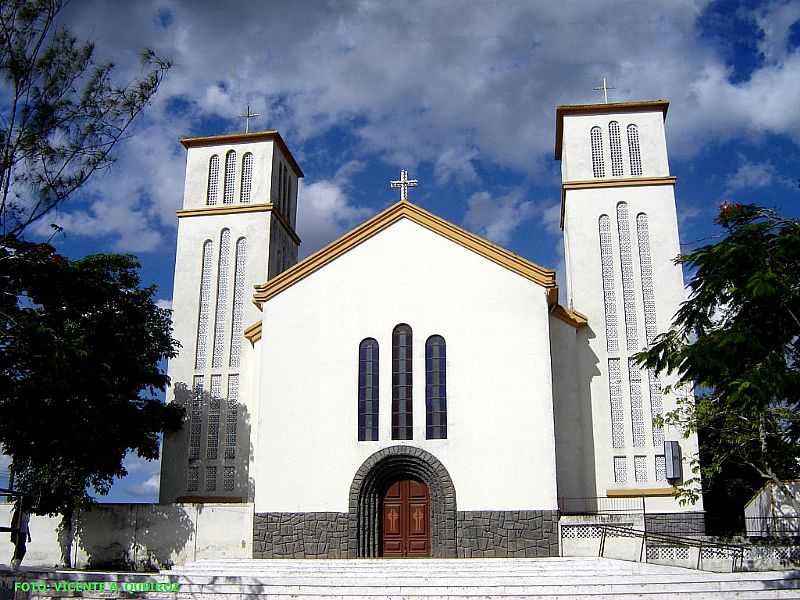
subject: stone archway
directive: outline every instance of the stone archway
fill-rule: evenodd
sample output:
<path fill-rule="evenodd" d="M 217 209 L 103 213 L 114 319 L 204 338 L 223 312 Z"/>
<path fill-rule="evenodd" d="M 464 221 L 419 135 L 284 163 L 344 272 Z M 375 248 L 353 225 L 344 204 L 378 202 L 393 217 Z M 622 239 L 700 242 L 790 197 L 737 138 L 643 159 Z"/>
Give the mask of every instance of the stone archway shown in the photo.
<path fill-rule="evenodd" d="M 369 457 L 356 472 L 350 489 L 348 523 L 348 553 L 351 558 L 378 557 L 380 550 L 379 528 L 380 510 L 380 495 L 390 482 L 407 477 L 416 478 L 426 484 L 430 492 L 431 506 L 431 556 L 435 558 L 453 558 L 457 557 L 456 542 L 456 513 L 457 509 L 455 488 L 447 470 L 437 458 L 428 452 L 413 446 L 397 445 L 380 450 Z"/>

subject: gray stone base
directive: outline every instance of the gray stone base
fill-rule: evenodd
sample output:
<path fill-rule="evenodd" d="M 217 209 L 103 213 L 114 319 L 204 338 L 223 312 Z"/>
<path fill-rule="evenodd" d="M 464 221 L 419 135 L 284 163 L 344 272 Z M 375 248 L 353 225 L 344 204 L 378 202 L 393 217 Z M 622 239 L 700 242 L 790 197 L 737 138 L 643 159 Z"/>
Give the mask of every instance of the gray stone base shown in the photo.
<path fill-rule="evenodd" d="M 558 556 L 559 551 L 558 528 L 558 511 L 458 511 L 457 516 L 457 548 L 459 558 L 516 557 L 539 557 Z"/>
<path fill-rule="evenodd" d="M 558 555 L 558 511 L 458 511 L 457 516 L 457 557 L 462 558 L 495 557 L 542 557 Z M 254 531 L 253 558 L 348 558 L 348 513 L 328 512 L 310 512 L 306 513 L 255 513 L 254 518 Z"/>
<path fill-rule="evenodd" d="M 254 518 L 254 531 L 253 558 L 347 558 L 348 538 L 348 513 L 328 512 L 310 512 L 306 513 L 255 513 Z"/>
<path fill-rule="evenodd" d="M 681 513 L 654 513 L 645 515 L 645 528 L 648 533 L 660 533 L 681 536 L 705 535 L 705 517 L 704 512 L 683 512 Z"/>

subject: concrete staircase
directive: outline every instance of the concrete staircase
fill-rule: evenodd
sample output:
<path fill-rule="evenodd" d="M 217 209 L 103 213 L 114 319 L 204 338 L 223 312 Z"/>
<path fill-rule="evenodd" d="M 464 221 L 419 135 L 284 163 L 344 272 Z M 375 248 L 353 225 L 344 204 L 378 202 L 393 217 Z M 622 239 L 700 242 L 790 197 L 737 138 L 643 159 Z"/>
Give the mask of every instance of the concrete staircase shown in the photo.
<path fill-rule="evenodd" d="M 409 599 L 432 600 L 472 599 L 555 598 L 566 600 L 581 598 L 624 600 L 643 599 L 782 598 L 800 598 L 800 571 L 747 573 L 712 573 L 680 568 L 609 559 L 589 558 L 546 558 L 542 559 L 387 560 L 218 560 L 199 561 L 161 573 L 165 576 L 179 576 L 182 593 L 213 594 L 217 599 L 242 600 L 260 598 L 277 600 L 335 598 L 343 600 Z"/>
<path fill-rule="evenodd" d="M 563 558 L 536 559 L 390 560 L 204 560 L 152 574 L 41 570 L 33 568 L 14 575 L 0 568 L 0 587 L 8 592 L 13 581 L 47 581 L 52 589 L 46 593 L 33 591 L 0 596 L 15 600 L 35 600 L 57 597 L 80 597 L 84 599 L 141 598 L 148 600 L 321 600 L 325 598 L 341 600 L 478 600 L 511 600 L 517 598 L 556 598 L 560 600 L 587 598 L 598 600 L 666 599 L 670 600 L 800 598 L 800 571 L 728 573 L 715 573 L 603 558 Z M 64 581 L 106 582 L 106 591 L 52 592 L 53 582 Z M 181 584 L 179 592 L 155 591 L 123 591 L 123 586 L 152 584 L 173 582 Z M 109 592 L 110 582 L 116 582 L 119 592 Z"/>

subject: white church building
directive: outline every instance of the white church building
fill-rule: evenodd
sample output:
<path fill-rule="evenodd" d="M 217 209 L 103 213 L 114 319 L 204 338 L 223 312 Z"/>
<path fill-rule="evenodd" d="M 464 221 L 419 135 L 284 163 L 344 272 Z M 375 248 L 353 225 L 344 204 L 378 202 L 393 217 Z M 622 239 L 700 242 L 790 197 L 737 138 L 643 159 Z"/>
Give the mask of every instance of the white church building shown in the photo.
<path fill-rule="evenodd" d="M 671 379 L 639 368 L 630 358 L 668 328 L 685 294 L 681 268 L 672 261 L 680 253 L 673 177 L 669 171 L 665 132 L 667 100 L 559 106 L 556 112 L 555 158 L 561 162 L 561 201 L 566 289 L 558 289 L 555 273 L 402 199 L 300 262 L 296 214 L 304 208 L 297 192 L 302 170 L 277 131 L 182 139 L 188 153 L 183 204 L 179 212 L 173 307 L 174 334 L 183 348 L 168 366 L 173 385 L 167 399 L 185 405 L 187 417 L 182 431 L 164 437 L 160 502 L 253 503 L 253 557 L 326 557 L 428 556 L 437 557 L 542 556 L 558 555 L 558 519 L 572 500 L 587 506 L 616 498 L 646 498 L 649 518 L 703 529 L 703 505 L 681 506 L 672 497 L 673 486 L 689 473 L 688 458 L 697 452 L 696 437 L 653 426 L 653 418 L 676 406 L 676 392 L 664 393 Z"/>

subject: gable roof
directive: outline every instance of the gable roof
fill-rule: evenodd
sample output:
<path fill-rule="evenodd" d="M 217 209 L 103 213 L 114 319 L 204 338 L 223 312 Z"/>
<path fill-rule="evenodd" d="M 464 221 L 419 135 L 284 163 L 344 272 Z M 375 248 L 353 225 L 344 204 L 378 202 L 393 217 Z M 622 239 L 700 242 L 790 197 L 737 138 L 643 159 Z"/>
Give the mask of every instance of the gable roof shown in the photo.
<path fill-rule="evenodd" d="M 296 264 L 268 282 L 256 286 L 253 301 L 260 309 L 263 303 L 315 272 L 345 253 L 402 219 L 407 219 L 478 254 L 483 257 L 542 286 L 548 293 L 548 300 L 551 306 L 557 303 L 557 288 L 554 270 L 542 267 L 426 211 L 407 201 L 401 200 L 345 234 L 330 244 Z"/>

